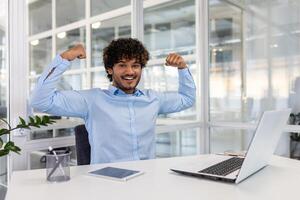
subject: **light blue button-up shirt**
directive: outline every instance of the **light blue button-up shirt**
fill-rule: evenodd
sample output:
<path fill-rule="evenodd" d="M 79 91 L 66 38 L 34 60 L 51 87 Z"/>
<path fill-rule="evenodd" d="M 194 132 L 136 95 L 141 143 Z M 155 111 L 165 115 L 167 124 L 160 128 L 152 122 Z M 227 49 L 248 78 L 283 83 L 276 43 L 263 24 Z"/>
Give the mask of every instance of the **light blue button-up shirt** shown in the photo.
<path fill-rule="evenodd" d="M 155 124 L 158 114 L 163 114 L 177 112 L 190 107 L 194 104 L 196 88 L 192 76 L 187 68 L 178 70 L 179 76 L 179 87 L 178 92 L 158 92 L 151 90 L 141 90 L 137 89 L 133 94 L 127 94 L 114 86 L 110 86 L 108 90 L 97 88 L 77 91 L 73 90 L 63 91 L 57 91 L 56 86 L 62 75 L 70 65 L 70 62 L 58 55 L 52 62 L 39 78 L 31 98 L 31 106 L 41 111 L 50 114 L 73 117 L 80 117 L 85 121 L 85 125 L 89 135 L 89 141 L 91 148 L 91 163 L 103 163 L 147 159 L 155 158 Z"/>

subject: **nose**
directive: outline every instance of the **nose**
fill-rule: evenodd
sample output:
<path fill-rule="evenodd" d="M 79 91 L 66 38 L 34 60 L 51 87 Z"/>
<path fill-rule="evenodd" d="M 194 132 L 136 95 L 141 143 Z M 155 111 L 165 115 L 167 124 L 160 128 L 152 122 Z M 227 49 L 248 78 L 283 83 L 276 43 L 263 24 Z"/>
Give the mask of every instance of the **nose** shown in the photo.
<path fill-rule="evenodd" d="M 126 70 L 126 74 L 130 75 L 134 74 L 134 70 L 133 70 L 132 66 L 127 66 Z"/>

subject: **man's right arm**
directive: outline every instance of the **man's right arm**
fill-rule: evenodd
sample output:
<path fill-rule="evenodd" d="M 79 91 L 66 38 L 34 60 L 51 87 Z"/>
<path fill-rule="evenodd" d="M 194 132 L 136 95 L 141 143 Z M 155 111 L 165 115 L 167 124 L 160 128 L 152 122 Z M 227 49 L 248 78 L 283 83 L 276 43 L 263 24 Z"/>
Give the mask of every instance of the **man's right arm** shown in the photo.
<path fill-rule="evenodd" d="M 42 74 L 39 78 L 36 86 L 32 94 L 31 99 L 31 106 L 39 110 L 40 111 L 52 114 L 65 116 L 80 117 L 84 118 L 87 114 L 87 104 L 85 100 L 80 91 L 72 91 L 74 90 L 66 91 L 57 91 L 56 88 L 57 84 L 62 76 L 63 73 L 67 70 L 70 65 L 70 61 L 74 60 L 76 58 L 85 58 L 85 53 L 84 49 L 81 45 L 77 45 L 71 49 L 66 51 L 60 55 L 57 55 L 49 66 Z"/>

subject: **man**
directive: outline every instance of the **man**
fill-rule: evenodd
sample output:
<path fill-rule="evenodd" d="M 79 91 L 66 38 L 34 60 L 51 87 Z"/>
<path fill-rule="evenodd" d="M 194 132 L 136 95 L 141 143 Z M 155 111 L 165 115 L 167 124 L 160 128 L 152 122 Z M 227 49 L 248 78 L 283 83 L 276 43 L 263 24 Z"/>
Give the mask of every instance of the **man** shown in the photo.
<path fill-rule="evenodd" d="M 179 55 L 174 53 L 169 55 L 166 60 L 166 64 L 178 68 L 179 78 L 179 92 L 156 92 L 152 90 L 140 90 L 136 88 L 140 80 L 142 72 L 142 68 L 145 67 L 149 57 L 149 53 L 145 48 L 138 40 L 130 38 L 113 40 L 104 50 L 103 55 L 104 66 L 107 72 L 107 76 L 112 83 L 108 90 L 96 88 L 88 90 L 74 91 L 75 90 L 63 91 L 57 91 L 56 86 L 62 75 L 70 65 L 70 62 L 76 58 L 82 59 L 86 57 L 85 51 L 82 45 L 78 45 L 64 52 L 60 55 L 57 55 L 46 71 L 43 72 L 32 95 L 31 105 L 35 108 L 43 112 L 58 115 L 83 118 L 89 135 L 89 140 L 91 148 L 91 163 L 102 163 L 146 159 L 155 158 L 155 124 L 158 114 L 163 114 L 177 112 L 190 107 L 194 104 L 195 98 L 195 85 L 192 77 L 183 58 Z"/>

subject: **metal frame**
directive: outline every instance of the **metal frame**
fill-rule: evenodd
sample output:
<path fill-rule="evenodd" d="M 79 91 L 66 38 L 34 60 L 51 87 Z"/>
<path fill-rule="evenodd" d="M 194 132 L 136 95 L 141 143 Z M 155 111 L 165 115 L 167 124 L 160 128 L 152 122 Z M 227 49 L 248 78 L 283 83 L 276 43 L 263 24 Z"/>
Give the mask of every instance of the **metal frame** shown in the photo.
<path fill-rule="evenodd" d="M 27 61 L 28 57 L 26 49 L 26 31 L 27 24 L 26 15 L 26 1 L 10 0 L 9 3 L 9 31 L 10 35 L 9 42 L 9 104 L 9 120 L 12 126 L 17 125 L 18 121 L 18 116 L 27 116 L 27 87 L 28 89 L 26 73 L 28 75 L 28 70 L 26 66 Z M 10 160 L 9 173 L 22 161 L 21 156 L 12 154 L 9 156 Z M 18 144 L 22 144 L 24 141 L 24 132 L 17 129 L 12 136 L 12 140 Z"/>
<path fill-rule="evenodd" d="M 141 41 L 143 41 L 144 33 L 143 7 L 143 1 L 139 0 L 131 0 L 132 11 L 131 12 L 131 22 L 132 32 L 131 36 L 140 40 Z"/>
<path fill-rule="evenodd" d="M 92 24 L 98 21 L 104 21 L 109 19 L 127 14 L 130 14 L 131 10 L 131 5 L 120 8 L 106 13 L 95 16 L 91 16 L 90 5 L 90 1 L 85 1 L 85 6 L 86 12 L 85 19 L 69 24 L 60 27 L 56 27 L 56 0 L 52 0 L 52 29 L 47 31 L 30 36 L 28 35 L 27 41 L 28 49 L 29 53 L 29 49 L 30 41 L 32 41 L 49 37 L 52 37 L 52 58 L 54 58 L 56 54 L 56 34 L 60 33 L 60 32 L 73 30 L 81 27 L 85 27 L 86 33 L 86 52 L 87 50 L 86 66 L 85 68 L 75 69 L 71 69 L 64 73 L 64 75 L 86 75 L 86 77 L 81 84 L 84 87 L 90 88 L 92 83 L 91 74 L 95 70 L 95 67 L 91 67 L 91 24 Z M 33 80 L 39 77 L 39 74 L 35 75 L 28 75 L 29 78 L 28 83 Z M 139 4 L 140 0 L 136 2 Z M 28 10 L 27 6 L 25 10 Z M 30 91 L 27 89 L 28 93 Z M 29 62 L 28 65 L 29 67 Z"/>
<path fill-rule="evenodd" d="M 208 0 L 196 0 L 196 49 L 197 59 L 196 57 L 197 66 L 200 66 L 200 75 L 198 75 L 200 80 L 200 91 L 201 95 L 199 99 L 201 104 L 200 109 L 201 107 L 201 122 L 203 123 L 202 132 L 198 141 L 200 148 L 200 153 L 208 153 L 210 144 L 209 135 L 209 128 L 208 124 L 209 120 L 209 75 L 208 68 L 209 70 L 208 60 L 209 56 L 208 25 L 209 16 L 208 13 Z"/>
<path fill-rule="evenodd" d="M 7 74 L 5 83 L 6 82 L 7 87 L 6 88 L 7 93 L 6 97 L 7 99 L 6 103 L 7 111 L 7 120 L 10 121 L 10 112 L 9 108 L 10 96 L 10 89 L 9 91 L 10 84 L 9 80 L 10 68 L 9 69 L 10 64 L 9 55 L 10 47 L 9 42 L 10 44 L 10 36 L 9 31 L 10 29 L 9 24 L 10 14 L 9 7 L 10 9 L 9 1 L 7 0 L 6 3 L 7 7 L 4 9 L 7 9 L 6 22 L 6 26 L 0 28 L 5 28 L 5 35 L 6 35 L 5 39 L 5 43 L 6 45 L 0 47 L 5 53 L 5 55 L 4 57 L 6 60 L 7 69 L 5 70 L 1 70 L 0 74 L 5 73 Z M 9 183 L 10 169 L 11 168 L 10 163 L 10 158 L 8 155 L 6 158 L 6 164 L 2 163 L 5 168 L 5 164 L 6 166 L 6 171 L 5 173 L 0 175 L 0 177 L 6 175 L 6 182 Z M 7 185 L 4 185 L 6 184 L 0 182 L 0 186 L 7 188 Z M 4 159 L 5 159 L 5 157 L 1 158 Z"/>

